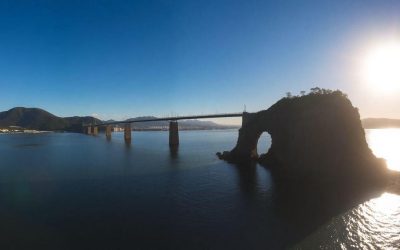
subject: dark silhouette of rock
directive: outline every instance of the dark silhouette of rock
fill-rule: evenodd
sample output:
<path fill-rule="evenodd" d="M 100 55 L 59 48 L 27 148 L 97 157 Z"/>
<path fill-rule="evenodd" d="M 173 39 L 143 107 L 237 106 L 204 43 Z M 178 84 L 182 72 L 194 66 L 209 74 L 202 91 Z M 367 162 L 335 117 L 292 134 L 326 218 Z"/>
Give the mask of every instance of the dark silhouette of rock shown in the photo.
<path fill-rule="evenodd" d="M 242 124 L 236 146 L 232 150 L 216 154 L 222 159 L 229 161 L 243 173 L 247 167 L 250 174 L 254 170 L 249 167 L 250 163 L 258 162 L 270 169 L 273 185 L 274 208 L 281 219 L 287 221 L 289 231 L 293 232 L 293 238 L 287 240 L 287 245 L 292 247 L 330 219 L 374 197 L 378 196 L 384 191 L 400 193 L 400 174 L 389 171 L 383 159 L 376 158 L 368 147 L 358 111 L 351 103 L 347 96 L 341 92 L 314 88 L 310 94 L 298 96 L 288 95 L 277 102 L 268 109 L 255 113 L 244 113 Z M 266 153 L 259 155 L 257 148 L 258 139 L 264 131 L 271 135 L 271 146 Z"/>
<path fill-rule="evenodd" d="M 388 171 L 383 160 L 375 157 L 367 144 L 357 108 L 353 107 L 346 95 L 341 92 L 314 88 L 310 94 L 283 98 L 266 110 L 255 113 L 245 113 L 236 146 L 231 152 L 217 153 L 220 158 L 232 162 L 242 162 L 257 160 L 271 169 L 275 179 L 287 179 L 318 182 L 325 187 L 335 187 L 347 184 L 354 186 L 375 185 L 385 184 Z M 257 150 L 257 143 L 260 136 L 264 132 L 268 132 L 272 140 L 271 146 L 267 153 L 259 156 Z"/>

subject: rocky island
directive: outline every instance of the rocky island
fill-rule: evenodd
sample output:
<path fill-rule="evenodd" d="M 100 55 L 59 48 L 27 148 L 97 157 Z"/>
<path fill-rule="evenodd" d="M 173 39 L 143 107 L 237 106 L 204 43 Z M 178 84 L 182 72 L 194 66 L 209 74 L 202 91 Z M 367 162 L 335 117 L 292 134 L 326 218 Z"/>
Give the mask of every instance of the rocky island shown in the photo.
<path fill-rule="evenodd" d="M 289 223 L 298 233 L 294 242 L 298 241 L 312 232 L 334 217 L 372 198 L 381 195 L 384 191 L 399 193 L 400 178 L 398 174 L 388 170 L 385 161 L 376 157 L 368 146 L 358 110 L 352 104 L 346 95 L 340 91 L 336 91 L 314 88 L 309 94 L 298 96 L 288 96 L 278 101 L 268 109 L 255 113 L 245 113 L 242 122 L 236 146 L 232 150 L 217 154 L 219 158 L 232 163 L 242 172 L 254 171 L 254 163 L 258 162 L 270 170 L 274 186 L 274 206 L 281 218 Z M 257 150 L 257 144 L 260 137 L 266 131 L 271 137 L 271 146 L 268 151 L 260 154 Z"/>
<path fill-rule="evenodd" d="M 251 161 L 257 161 L 271 169 L 275 179 L 319 183 L 326 187 L 345 187 L 381 186 L 386 184 L 388 173 L 384 160 L 375 157 L 367 144 L 358 109 L 354 107 L 345 94 L 340 91 L 336 91 L 314 88 L 309 94 L 298 96 L 289 96 L 281 99 L 268 109 L 255 113 L 247 113 L 243 116 L 243 120 L 236 146 L 230 151 L 226 151 L 217 155 L 222 159 L 236 163 Z M 259 155 L 257 151 L 257 142 L 263 132 L 269 133 L 272 141 L 269 151 Z"/>

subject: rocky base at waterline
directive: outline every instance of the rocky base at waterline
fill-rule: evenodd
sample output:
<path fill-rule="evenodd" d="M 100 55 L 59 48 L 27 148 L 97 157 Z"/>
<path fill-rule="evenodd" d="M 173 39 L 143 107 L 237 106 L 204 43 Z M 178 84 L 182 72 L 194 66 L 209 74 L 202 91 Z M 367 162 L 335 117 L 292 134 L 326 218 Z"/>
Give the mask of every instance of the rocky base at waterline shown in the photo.
<path fill-rule="evenodd" d="M 385 186 L 388 179 L 388 172 L 384 160 L 375 157 L 367 144 L 358 109 L 353 106 L 347 96 L 341 92 L 317 89 L 307 95 L 283 98 L 266 110 L 255 113 L 246 113 L 243 117 L 243 123 L 240 129 L 237 144 L 233 150 L 217 153 L 220 158 L 232 162 L 237 163 L 256 160 L 270 168 L 276 180 L 299 180 L 303 183 L 313 181 L 327 187 L 350 186 L 354 187 L 375 186 Z M 267 153 L 258 155 L 257 148 L 258 139 L 263 132 L 268 132 L 272 140 L 271 146 Z"/>

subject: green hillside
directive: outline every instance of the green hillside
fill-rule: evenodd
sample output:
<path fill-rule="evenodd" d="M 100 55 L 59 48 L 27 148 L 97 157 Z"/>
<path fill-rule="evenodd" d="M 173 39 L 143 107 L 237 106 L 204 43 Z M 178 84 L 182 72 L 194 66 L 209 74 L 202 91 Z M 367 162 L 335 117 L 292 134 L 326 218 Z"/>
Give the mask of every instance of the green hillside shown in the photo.
<path fill-rule="evenodd" d="M 19 126 L 28 129 L 47 131 L 65 131 L 78 132 L 82 131 L 82 123 L 89 123 L 93 122 L 100 123 L 101 121 L 95 118 L 91 117 L 68 117 L 64 118 L 56 116 L 44 110 L 37 108 L 32 108 L 16 107 L 4 112 L 0 112 L 0 127 Z"/>

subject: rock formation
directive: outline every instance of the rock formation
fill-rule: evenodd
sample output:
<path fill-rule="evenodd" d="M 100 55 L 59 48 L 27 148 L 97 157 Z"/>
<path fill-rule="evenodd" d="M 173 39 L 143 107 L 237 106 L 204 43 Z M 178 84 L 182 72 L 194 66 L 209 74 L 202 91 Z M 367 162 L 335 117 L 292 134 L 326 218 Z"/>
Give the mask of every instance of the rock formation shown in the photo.
<path fill-rule="evenodd" d="M 218 153 L 219 157 L 231 162 L 239 162 L 255 160 L 269 167 L 277 178 L 309 180 L 317 180 L 325 183 L 348 184 L 358 185 L 365 184 L 369 185 L 380 184 L 385 181 L 388 172 L 383 160 L 377 159 L 369 149 L 361 123 L 358 109 L 353 107 L 346 95 L 339 91 L 321 90 L 317 88 L 307 95 L 283 98 L 266 110 L 255 113 L 245 113 L 236 146 L 231 152 Z M 271 146 L 267 153 L 259 156 L 257 150 L 257 143 L 260 136 L 264 132 L 268 132 L 272 140 Z"/>

